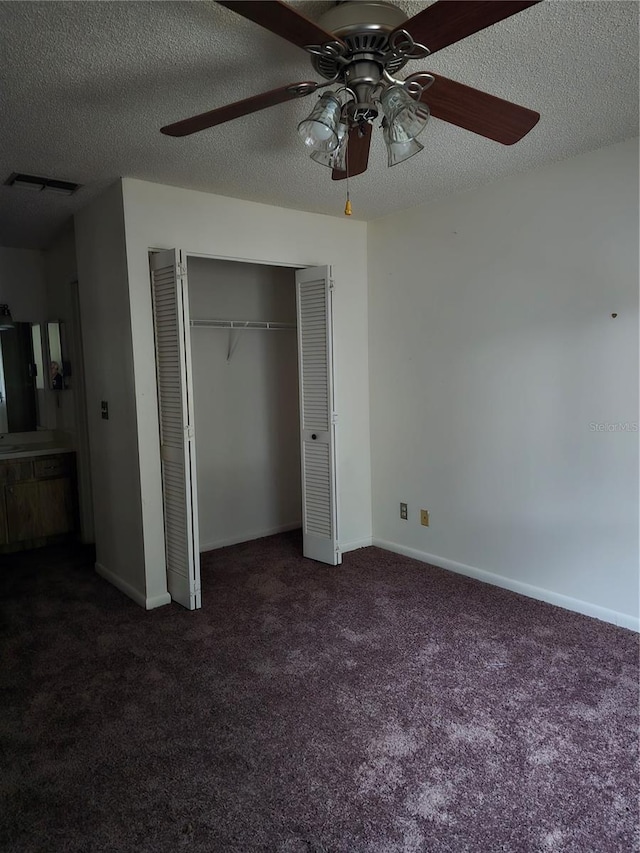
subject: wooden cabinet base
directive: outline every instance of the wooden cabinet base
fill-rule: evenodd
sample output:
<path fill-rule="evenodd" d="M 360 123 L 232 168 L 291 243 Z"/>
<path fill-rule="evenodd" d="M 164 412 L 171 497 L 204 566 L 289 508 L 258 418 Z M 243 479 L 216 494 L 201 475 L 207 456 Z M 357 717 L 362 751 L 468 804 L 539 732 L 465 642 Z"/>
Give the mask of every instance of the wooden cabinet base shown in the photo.
<path fill-rule="evenodd" d="M 0 554 L 35 548 L 75 538 L 77 529 L 77 494 L 75 486 L 75 459 L 73 454 L 60 454 L 16 462 L 0 461 Z"/>

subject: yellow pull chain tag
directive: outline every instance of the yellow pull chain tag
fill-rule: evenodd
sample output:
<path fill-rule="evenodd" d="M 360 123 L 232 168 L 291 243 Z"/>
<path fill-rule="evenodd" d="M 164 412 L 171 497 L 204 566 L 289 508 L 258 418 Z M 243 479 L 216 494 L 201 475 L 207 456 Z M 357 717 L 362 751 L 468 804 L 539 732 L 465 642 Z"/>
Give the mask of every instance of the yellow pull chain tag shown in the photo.
<path fill-rule="evenodd" d="M 344 215 L 349 216 L 353 215 L 352 214 L 352 208 L 350 200 L 348 199 L 345 206 Z"/>

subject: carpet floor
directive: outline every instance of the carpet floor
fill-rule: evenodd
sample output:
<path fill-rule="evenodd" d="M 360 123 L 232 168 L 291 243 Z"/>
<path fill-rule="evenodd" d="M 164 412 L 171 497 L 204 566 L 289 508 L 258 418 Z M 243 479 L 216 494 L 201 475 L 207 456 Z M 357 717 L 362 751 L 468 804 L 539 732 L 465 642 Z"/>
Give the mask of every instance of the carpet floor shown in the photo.
<path fill-rule="evenodd" d="M 6 853 L 216 853 L 220 851 L 295 853 L 611 853 L 638 851 L 638 637 L 630 632 L 371 547 L 347 554 L 342 567 L 332 568 L 302 559 L 298 532 L 210 552 L 202 558 L 203 610 L 191 614 L 175 604 L 146 613 L 94 573 L 87 551 L 53 548 L 5 558 L 0 574 L 3 595 L 0 848 Z"/>

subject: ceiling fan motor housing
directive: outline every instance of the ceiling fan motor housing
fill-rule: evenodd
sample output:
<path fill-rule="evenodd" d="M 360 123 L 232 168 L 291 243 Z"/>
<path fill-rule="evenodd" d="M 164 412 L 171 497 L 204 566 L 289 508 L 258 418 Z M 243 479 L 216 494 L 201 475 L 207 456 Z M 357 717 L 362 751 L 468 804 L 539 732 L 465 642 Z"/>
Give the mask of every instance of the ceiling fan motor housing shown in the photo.
<path fill-rule="evenodd" d="M 393 58 L 383 63 L 382 58 L 388 47 L 388 37 L 393 31 L 407 20 L 406 14 L 396 6 L 390 3 L 365 0 L 352 0 L 333 7 L 319 19 L 318 24 L 339 38 L 347 45 L 349 52 L 346 56 L 348 60 L 374 62 L 378 68 L 377 77 L 379 81 L 383 66 L 390 74 L 394 74 L 404 66 L 408 60 L 404 57 Z M 327 79 L 333 79 L 344 67 L 341 61 L 330 55 L 324 56 L 312 55 L 312 62 L 317 72 Z"/>
<path fill-rule="evenodd" d="M 318 23 L 346 44 L 347 52 L 338 58 L 330 50 L 326 55 L 312 54 L 312 63 L 319 74 L 330 80 L 336 77 L 354 92 L 357 101 L 349 109 L 351 122 L 357 123 L 373 121 L 379 113 L 373 99 L 374 91 L 381 81 L 383 70 L 393 74 L 407 63 L 406 56 L 388 56 L 390 34 L 406 20 L 406 15 L 397 7 L 390 3 L 364 0 L 353 0 L 335 6 L 322 16 Z"/>

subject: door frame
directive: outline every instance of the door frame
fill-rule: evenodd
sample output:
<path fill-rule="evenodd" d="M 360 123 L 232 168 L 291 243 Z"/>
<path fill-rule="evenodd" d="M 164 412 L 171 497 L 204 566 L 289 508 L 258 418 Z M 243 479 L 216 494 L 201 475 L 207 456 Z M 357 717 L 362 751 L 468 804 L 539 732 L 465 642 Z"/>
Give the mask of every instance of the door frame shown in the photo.
<path fill-rule="evenodd" d="M 189 258 L 200 258 L 212 260 L 248 264 L 255 265 L 286 268 L 294 271 L 317 267 L 327 266 L 332 268 L 332 264 L 315 261 L 311 261 L 307 263 L 269 260 L 196 252 L 181 247 L 187 266 Z M 339 564 L 342 552 L 339 539 L 340 513 L 340 503 L 337 472 L 338 462 L 338 438 L 334 431 L 334 450 L 336 458 L 336 479 L 335 502 L 336 532 L 336 540 L 338 544 Z M 165 251 L 167 248 L 155 247 L 148 247 L 148 257 L 155 253 Z M 298 380 L 300 384 L 300 362 L 298 358 Z M 301 438 L 301 424 L 299 423 L 298 431 Z M 197 491 L 197 478 L 196 480 L 196 493 Z"/>

